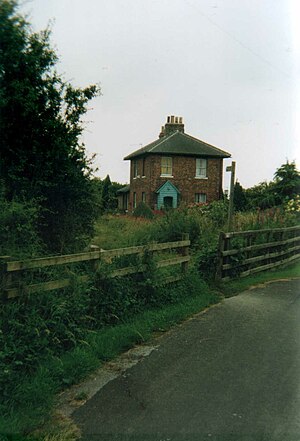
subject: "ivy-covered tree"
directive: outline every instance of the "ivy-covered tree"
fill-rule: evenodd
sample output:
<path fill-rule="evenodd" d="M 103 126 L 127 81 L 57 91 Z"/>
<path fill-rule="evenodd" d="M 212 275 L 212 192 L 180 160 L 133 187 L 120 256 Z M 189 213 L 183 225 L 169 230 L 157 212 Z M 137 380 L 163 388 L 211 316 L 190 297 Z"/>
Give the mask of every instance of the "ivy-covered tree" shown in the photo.
<path fill-rule="evenodd" d="M 100 92 L 95 84 L 82 89 L 65 82 L 54 69 L 58 59 L 49 42 L 50 31 L 34 32 L 30 25 L 18 11 L 18 0 L 0 0 L 0 179 L 4 185 L 5 192 L 4 196 L 7 201 L 18 200 L 34 200 L 40 208 L 39 231 L 43 240 L 52 251 L 69 251 L 81 248 L 92 233 L 96 210 L 93 186 L 91 182 L 91 162 L 86 156 L 84 145 L 80 143 L 80 136 L 83 130 L 82 116 L 87 112 L 87 102 Z"/>

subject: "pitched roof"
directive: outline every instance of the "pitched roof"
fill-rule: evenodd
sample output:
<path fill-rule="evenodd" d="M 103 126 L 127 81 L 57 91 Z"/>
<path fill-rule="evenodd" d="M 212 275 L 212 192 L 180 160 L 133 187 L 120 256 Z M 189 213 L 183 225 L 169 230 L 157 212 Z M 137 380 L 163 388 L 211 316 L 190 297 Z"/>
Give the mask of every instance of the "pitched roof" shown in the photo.
<path fill-rule="evenodd" d="M 159 139 L 145 146 L 126 156 L 123 160 L 129 160 L 139 156 L 142 156 L 148 154 L 181 155 L 195 156 L 204 157 L 209 157 L 230 158 L 230 154 L 220 149 L 182 132 L 177 131 L 167 136 Z"/>
<path fill-rule="evenodd" d="M 179 195 L 180 193 L 180 192 L 176 186 L 171 182 L 169 181 L 164 182 L 166 183 L 161 184 L 157 190 L 156 189 L 155 193 L 159 193 L 162 189 L 166 187 L 170 187 L 170 186 L 175 189 L 175 190 Z"/>
<path fill-rule="evenodd" d="M 125 186 L 119 189 L 119 191 L 118 189 L 116 193 L 118 194 L 121 193 L 126 193 L 130 191 L 130 185 L 125 185 Z"/>

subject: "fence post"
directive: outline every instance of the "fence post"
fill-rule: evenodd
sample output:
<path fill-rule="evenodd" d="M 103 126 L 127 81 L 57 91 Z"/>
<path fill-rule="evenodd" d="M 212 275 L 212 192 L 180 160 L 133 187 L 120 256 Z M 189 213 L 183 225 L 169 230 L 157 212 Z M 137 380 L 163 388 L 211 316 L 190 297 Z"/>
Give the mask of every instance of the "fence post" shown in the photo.
<path fill-rule="evenodd" d="M 5 299 L 6 299 L 6 295 L 5 290 L 11 285 L 12 281 L 12 274 L 8 272 L 7 271 L 7 262 L 12 258 L 9 256 L 0 256 L 0 296 Z"/>
<path fill-rule="evenodd" d="M 181 271 L 183 274 L 187 273 L 188 267 L 188 263 L 190 262 L 182 262 L 181 267 Z M 182 256 L 188 256 L 189 254 L 189 246 L 184 246 L 186 247 L 183 247 L 181 252 Z M 187 233 L 183 233 L 182 236 L 182 241 L 190 240 L 189 239 L 189 234 Z"/>
<path fill-rule="evenodd" d="M 99 246 L 91 244 L 89 247 L 89 251 L 92 252 L 98 252 L 99 254 L 99 259 L 95 260 L 92 261 L 92 263 L 91 267 L 93 272 L 97 272 L 98 268 L 99 268 L 99 264 L 101 256 L 100 251 L 101 251 Z"/>
<path fill-rule="evenodd" d="M 223 256 L 223 252 L 225 249 L 225 234 L 224 232 L 220 232 L 219 238 L 218 255 L 218 259 L 216 275 L 216 279 L 217 281 L 221 281 L 222 277 L 222 271 L 224 259 Z"/>

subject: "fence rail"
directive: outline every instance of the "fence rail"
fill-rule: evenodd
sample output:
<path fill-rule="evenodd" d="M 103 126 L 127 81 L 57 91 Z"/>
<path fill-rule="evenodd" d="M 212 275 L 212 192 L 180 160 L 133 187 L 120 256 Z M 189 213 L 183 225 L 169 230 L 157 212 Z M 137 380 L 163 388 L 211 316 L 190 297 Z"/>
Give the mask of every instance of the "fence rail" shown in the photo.
<path fill-rule="evenodd" d="M 217 278 L 225 281 L 237 276 L 244 277 L 259 272 L 277 267 L 281 265 L 290 263 L 299 258 L 300 258 L 300 225 L 295 227 L 258 230 L 254 230 L 239 232 L 220 233 L 219 242 L 219 263 L 218 267 Z"/>
<path fill-rule="evenodd" d="M 113 259 L 124 256 L 137 255 L 141 256 L 147 253 L 153 254 L 175 250 L 180 255 L 175 257 L 161 258 L 156 264 L 156 268 L 164 268 L 180 264 L 181 270 L 175 275 L 165 277 L 164 283 L 169 283 L 181 279 L 183 274 L 186 272 L 188 263 L 190 259 L 189 252 L 190 241 L 187 234 L 183 234 L 181 241 L 162 243 L 155 243 L 139 246 L 108 250 L 96 249 L 92 251 L 82 253 L 65 255 L 13 261 L 10 256 L 0 256 L 0 285 L 2 298 L 7 299 L 18 297 L 24 294 L 29 294 L 38 292 L 64 288 L 68 286 L 72 283 L 72 277 L 64 278 L 36 283 L 27 284 L 23 276 L 33 270 L 39 270 L 50 267 L 57 267 L 79 263 L 91 263 L 95 272 L 102 261 L 110 265 Z M 147 270 L 147 264 L 141 264 L 134 266 L 129 266 L 113 269 L 108 273 L 107 278 L 121 277 L 143 272 Z M 79 275 L 78 279 L 82 281 L 87 281 L 90 277 L 87 274 L 83 275 Z"/>

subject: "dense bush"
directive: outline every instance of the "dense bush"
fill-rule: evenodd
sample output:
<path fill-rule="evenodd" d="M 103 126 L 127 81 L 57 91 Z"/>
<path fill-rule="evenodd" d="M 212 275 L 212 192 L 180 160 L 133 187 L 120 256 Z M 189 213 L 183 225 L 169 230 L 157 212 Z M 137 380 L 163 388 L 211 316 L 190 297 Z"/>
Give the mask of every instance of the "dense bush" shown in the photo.
<path fill-rule="evenodd" d="M 216 275 L 218 260 L 218 246 L 217 241 L 213 241 L 210 245 L 205 247 L 201 247 L 196 253 L 195 258 L 195 267 L 201 277 L 205 280 L 214 280 Z"/>
<path fill-rule="evenodd" d="M 137 217 L 142 217 L 148 219 L 153 219 L 154 215 L 151 209 L 146 203 L 142 202 L 140 202 L 135 209 L 133 213 L 134 216 Z"/>
<path fill-rule="evenodd" d="M 22 202 L 14 201 L 9 202 L 0 198 L 1 209 L 0 214 L 0 256 L 7 255 L 14 257 L 27 257 L 34 256 L 41 253 L 43 249 L 41 241 L 38 234 L 38 225 L 39 207 L 33 202 Z"/>
<path fill-rule="evenodd" d="M 187 209 L 179 209 L 177 210 L 170 210 L 166 212 L 164 216 L 156 218 L 155 221 L 139 233 L 137 232 L 136 236 L 137 242 L 141 243 L 153 241 L 164 242 L 182 240 L 182 233 L 188 233 L 192 243 L 196 242 L 200 232 L 200 226 L 196 216 L 192 216 Z"/>
<path fill-rule="evenodd" d="M 203 207 L 201 211 L 207 217 L 213 222 L 215 227 L 221 228 L 225 226 L 228 219 L 228 208 L 229 204 L 228 200 L 221 200 L 219 201 L 214 201 L 210 204 L 206 206 Z"/>
<path fill-rule="evenodd" d="M 16 382 L 18 377 L 32 372 L 36 369 L 38 361 L 49 355 L 56 355 L 72 348 L 84 337 L 86 329 L 89 323 L 88 313 L 89 307 L 89 300 L 88 289 L 77 283 L 70 288 L 60 292 L 54 292 L 41 293 L 0 304 L 0 388 L 2 392 L 0 400 L 9 399 L 11 386 Z"/>

